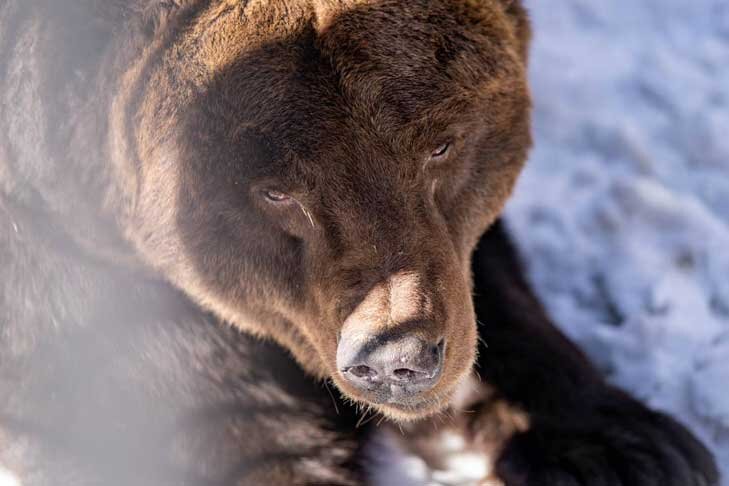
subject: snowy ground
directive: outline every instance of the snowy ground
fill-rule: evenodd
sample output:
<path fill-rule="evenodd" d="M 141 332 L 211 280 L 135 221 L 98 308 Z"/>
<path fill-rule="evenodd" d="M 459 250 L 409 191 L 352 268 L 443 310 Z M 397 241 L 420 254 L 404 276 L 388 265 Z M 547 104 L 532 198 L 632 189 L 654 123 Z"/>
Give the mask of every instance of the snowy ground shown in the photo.
<path fill-rule="evenodd" d="M 729 486 L 729 2 L 725 0 L 621 0 L 527 0 L 536 30 L 530 68 L 535 105 L 535 150 L 506 214 L 529 266 L 531 279 L 561 328 L 583 347 L 613 381 L 655 407 L 673 413 L 700 435 L 715 451 Z"/>

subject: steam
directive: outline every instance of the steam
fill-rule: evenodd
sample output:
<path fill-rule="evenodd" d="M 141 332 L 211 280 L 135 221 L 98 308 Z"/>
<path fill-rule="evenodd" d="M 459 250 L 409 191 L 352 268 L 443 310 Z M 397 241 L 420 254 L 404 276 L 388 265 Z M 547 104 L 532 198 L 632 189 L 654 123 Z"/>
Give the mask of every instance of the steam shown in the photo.
<path fill-rule="evenodd" d="M 0 486 L 22 486 L 16 476 L 6 469 L 0 466 Z"/>

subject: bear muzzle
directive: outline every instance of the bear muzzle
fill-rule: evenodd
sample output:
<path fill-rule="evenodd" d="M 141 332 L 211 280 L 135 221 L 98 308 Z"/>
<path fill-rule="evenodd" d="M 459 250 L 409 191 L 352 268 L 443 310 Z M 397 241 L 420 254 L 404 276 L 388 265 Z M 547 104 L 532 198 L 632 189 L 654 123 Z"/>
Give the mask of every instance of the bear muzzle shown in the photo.
<path fill-rule="evenodd" d="M 337 350 L 337 367 L 341 377 L 371 402 L 412 407 L 419 402 L 422 395 L 434 388 L 442 375 L 446 344 L 444 338 L 434 342 L 412 335 L 386 332 L 363 340 L 359 333 L 342 334 Z"/>

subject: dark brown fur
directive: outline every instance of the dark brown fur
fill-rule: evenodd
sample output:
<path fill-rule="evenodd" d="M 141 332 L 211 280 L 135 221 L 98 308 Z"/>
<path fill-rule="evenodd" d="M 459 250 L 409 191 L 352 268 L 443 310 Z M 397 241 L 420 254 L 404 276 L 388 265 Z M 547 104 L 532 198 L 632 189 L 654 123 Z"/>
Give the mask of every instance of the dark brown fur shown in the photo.
<path fill-rule="evenodd" d="M 3 257 L 0 326 L 0 465 L 20 475 L 23 484 L 359 484 L 367 478 L 359 453 L 373 426 L 359 427 L 353 401 L 403 422 L 443 412 L 456 414 L 451 424 L 476 448 L 499 457 L 494 474 L 509 485 L 586 484 L 705 485 L 717 482 L 709 454 L 680 426 L 605 385 L 583 356 L 554 329 L 525 283 L 506 235 L 497 223 L 481 241 L 472 267 L 471 254 L 483 232 L 494 223 L 526 158 L 529 145 L 529 96 L 525 78 L 529 27 L 519 1 L 396 1 L 78 0 L 71 2 L 8 0 L 0 4 L 0 253 Z M 447 343 L 443 378 L 416 407 L 375 402 L 343 381 L 334 361 L 340 332 L 354 328 L 366 335 L 400 331 Z M 489 344 L 477 361 L 485 384 L 464 399 L 462 390 L 476 357 L 477 334 Z M 426 450 L 432 422 L 409 425 L 410 448 Z M 273 205 L 262 196 L 268 190 L 287 192 L 295 200 Z M 453 142 L 446 160 L 430 160 L 429 154 L 445 140 Z M 341 390 L 347 404 L 321 382 Z"/>

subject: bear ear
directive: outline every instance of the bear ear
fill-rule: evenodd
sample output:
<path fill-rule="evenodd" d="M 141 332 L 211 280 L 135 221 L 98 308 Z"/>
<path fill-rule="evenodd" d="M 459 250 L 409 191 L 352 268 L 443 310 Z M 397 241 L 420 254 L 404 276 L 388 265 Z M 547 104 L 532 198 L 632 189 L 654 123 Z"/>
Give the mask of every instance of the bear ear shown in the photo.
<path fill-rule="evenodd" d="M 519 46 L 518 46 L 521 57 L 525 64 L 527 64 L 529 48 L 531 40 L 531 25 L 525 8 L 522 0 L 497 0 L 503 7 L 505 12 L 514 23 L 515 33 Z"/>
<path fill-rule="evenodd" d="M 92 10 L 97 16 L 100 21 L 116 26 L 123 22 L 134 34 L 146 37 L 150 37 L 166 24 L 175 13 L 194 6 L 195 0 L 89 0 Z"/>
<path fill-rule="evenodd" d="M 514 36 L 517 42 L 517 50 L 524 64 L 528 62 L 528 54 L 531 37 L 531 29 L 527 11 L 522 0 L 456 0 L 459 2 L 465 2 L 465 5 L 478 11 L 487 6 L 492 7 L 500 7 L 510 21 L 512 25 Z"/>

